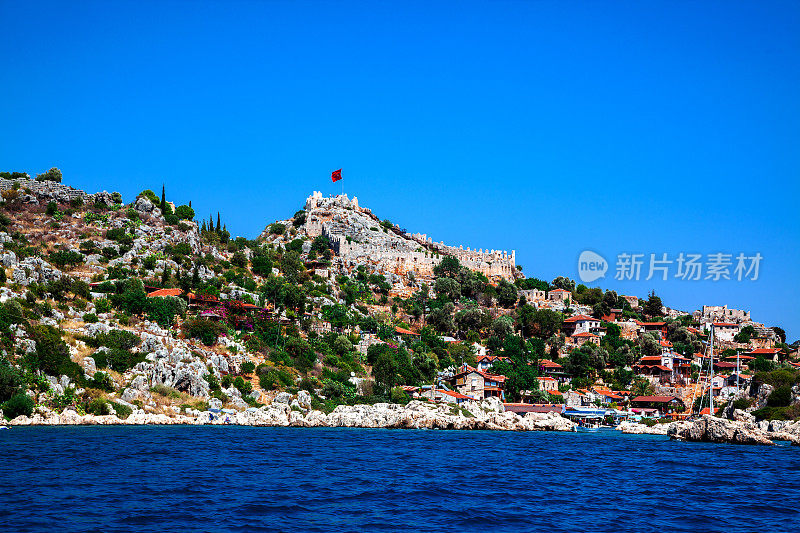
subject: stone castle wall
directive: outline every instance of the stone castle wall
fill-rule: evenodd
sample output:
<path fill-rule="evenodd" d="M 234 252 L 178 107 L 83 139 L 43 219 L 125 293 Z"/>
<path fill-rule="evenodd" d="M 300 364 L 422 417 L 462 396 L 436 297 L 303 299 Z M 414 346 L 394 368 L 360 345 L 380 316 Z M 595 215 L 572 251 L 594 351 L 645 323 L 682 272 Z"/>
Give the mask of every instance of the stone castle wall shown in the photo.
<path fill-rule="evenodd" d="M 423 276 L 432 276 L 434 267 L 439 263 L 444 255 L 453 255 L 465 266 L 492 278 L 504 277 L 512 279 L 519 275 L 515 265 L 515 252 L 474 250 L 446 245 L 442 242 L 435 243 L 424 234 L 401 233 L 397 228 L 385 231 L 379 224 L 379 220 L 370 210 L 359 206 L 357 198 L 350 199 L 345 195 L 325 198 L 320 192 L 314 192 L 306 201 L 306 232 L 310 239 L 324 234 L 328 238 L 344 263 L 349 266 L 360 264 L 370 264 L 383 271 L 404 274 L 410 271 Z"/>

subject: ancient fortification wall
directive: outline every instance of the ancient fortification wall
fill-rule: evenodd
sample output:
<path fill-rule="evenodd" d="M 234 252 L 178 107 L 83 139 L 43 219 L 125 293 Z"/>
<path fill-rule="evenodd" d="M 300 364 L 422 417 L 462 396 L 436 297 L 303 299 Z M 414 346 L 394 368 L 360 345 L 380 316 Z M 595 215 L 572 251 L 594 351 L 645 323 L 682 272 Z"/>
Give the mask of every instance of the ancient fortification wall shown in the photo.
<path fill-rule="evenodd" d="M 310 239 L 323 234 L 330 239 L 344 266 L 350 267 L 360 264 L 374 265 L 378 270 L 402 274 L 412 271 L 417 275 L 428 276 L 433 275 L 433 267 L 439 263 L 444 255 L 454 255 L 462 264 L 491 278 L 513 278 L 519 275 L 515 265 L 515 252 L 474 250 L 446 245 L 442 242 L 434 242 L 424 234 L 403 233 L 399 228 L 385 229 L 381 227 L 379 219 L 368 209 L 359 206 L 357 198 L 350 199 L 345 195 L 324 198 L 320 192 L 315 192 L 306 199 L 306 217 L 305 230 Z"/>

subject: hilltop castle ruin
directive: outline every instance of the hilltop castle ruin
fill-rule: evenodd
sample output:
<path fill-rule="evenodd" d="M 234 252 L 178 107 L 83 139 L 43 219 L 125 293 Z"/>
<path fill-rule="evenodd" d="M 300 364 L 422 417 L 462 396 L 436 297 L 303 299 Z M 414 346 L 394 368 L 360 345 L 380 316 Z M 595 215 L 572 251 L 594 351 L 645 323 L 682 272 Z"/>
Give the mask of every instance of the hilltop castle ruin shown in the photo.
<path fill-rule="evenodd" d="M 348 270 L 360 264 L 371 264 L 379 271 L 400 274 L 412 272 L 419 276 L 428 277 L 433 275 L 433 267 L 438 264 L 445 255 L 455 256 L 466 267 L 482 273 L 491 279 L 506 278 L 513 279 L 520 276 L 515 264 L 515 251 L 474 250 L 446 245 L 442 242 L 435 242 L 424 234 L 413 234 L 405 232 L 396 226 L 385 228 L 371 210 L 359 206 L 357 197 L 350 199 L 345 195 L 323 197 L 321 192 L 316 191 L 306 199 L 305 207 L 306 213 L 305 232 L 310 239 L 324 234 L 332 243 L 339 256 L 337 260 Z"/>

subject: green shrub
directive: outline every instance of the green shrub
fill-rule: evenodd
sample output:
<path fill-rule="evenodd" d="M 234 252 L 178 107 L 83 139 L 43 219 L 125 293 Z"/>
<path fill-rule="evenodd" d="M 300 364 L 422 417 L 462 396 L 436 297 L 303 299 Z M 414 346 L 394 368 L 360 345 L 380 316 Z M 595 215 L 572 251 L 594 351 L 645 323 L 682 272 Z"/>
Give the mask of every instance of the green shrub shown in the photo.
<path fill-rule="evenodd" d="M 170 296 L 165 297 L 153 298 L 148 298 L 146 312 L 149 319 L 156 322 L 162 327 L 168 327 L 172 325 L 176 316 L 185 316 L 187 308 L 187 303 L 181 298 Z"/>
<path fill-rule="evenodd" d="M 112 392 L 115 388 L 115 384 L 113 380 L 110 375 L 104 372 L 96 372 L 92 379 L 87 381 L 87 386 L 108 392 Z"/>
<path fill-rule="evenodd" d="M 85 408 L 86 413 L 99 416 L 111 414 L 111 404 L 106 400 L 98 398 L 91 400 Z"/>
<path fill-rule="evenodd" d="M 157 207 L 160 205 L 160 200 L 158 196 L 150 189 L 146 189 L 141 192 L 137 197 L 143 197 L 147 199 Z"/>
<path fill-rule="evenodd" d="M 175 389 L 162 384 L 156 384 L 151 387 L 150 390 L 152 392 L 166 397 L 173 398 L 180 398 L 180 393 Z"/>
<path fill-rule="evenodd" d="M 248 262 L 246 257 L 244 253 L 240 251 L 236 251 L 231 259 L 231 264 L 238 267 L 242 268 L 246 267 Z"/>
<path fill-rule="evenodd" d="M 98 322 L 98 318 L 96 314 L 92 313 L 85 313 L 83 316 L 83 321 L 86 323 L 96 323 Z"/>
<path fill-rule="evenodd" d="M 286 227 L 283 223 L 274 223 L 269 226 L 269 232 L 272 234 L 278 235 L 282 235 L 286 231 Z"/>
<path fill-rule="evenodd" d="M 262 364 L 257 370 L 257 374 L 259 377 L 259 385 L 264 390 L 271 390 L 292 385 L 294 381 L 291 375 L 287 372 L 276 367 L 270 367 Z"/>
<path fill-rule="evenodd" d="M 33 413 L 34 403 L 25 393 L 18 393 L 1 405 L 4 415 L 10 419 L 13 419 L 22 415 L 29 416 Z"/>
<path fill-rule="evenodd" d="M 57 167 L 53 167 L 44 173 L 39 174 L 35 176 L 35 181 L 50 181 L 60 183 L 62 180 L 62 173 Z"/>
<path fill-rule="evenodd" d="M 60 269 L 63 269 L 68 266 L 73 266 L 83 262 L 84 257 L 81 253 L 73 251 L 59 251 L 48 254 L 48 261 L 55 265 Z"/>
<path fill-rule="evenodd" d="M 751 406 L 751 401 L 747 399 L 743 398 L 739 398 L 739 399 L 733 401 L 733 409 L 745 410 Z"/>
<path fill-rule="evenodd" d="M 185 255 L 187 256 L 192 254 L 191 246 L 186 242 L 180 242 L 174 246 L 172 251 L 174 255 Z"/>
<path fill-rule="evenodd" d="M 98 313 L 108 313 L 111 309 L 111 302 L 106 298 L 99 298 L 94 302 L 96 311 Z"/>
<path fill-rule="evenodd" d="M 118 417 L 122 419 L 127 419 L 132 413 L 132 409 L 126 405 L 119 403 L 114 402 L 113 407 Z"/>
<path fill-rule="evenodd" d="M 107 354 L 107 360 L 110 367 L 116 371 L 121 372 L 125 372 L 140 362 L 145 360 L 145 354 L 135 354 L 128 350 L 117 348 L 112 348 Z"/>
<path fill-rule="evenodd" d="M 141 344 L 141 338 L 135 334 L 125 330 L 117 329 L 113 329 L 106 333 L 100 333 L 95 338 L 95 343 L 99 346 L 107 346 L 108 348 L 115 349 L 129 350 Z"/>
<path fill-rule="evenodd" d="M 40 325 L 32 328 L 31 337 L 36 343 L 36 351 L 26 356 L 29 364 L 32 368 L 40 370 L 49 375 L 56 376 L 63 374 L 70 376 L 75 375 L 75 371 L 71 364 L 76 365 L 71 360 L 68 347 L 61 337 L 61 332 L 54 327 Z"/>
<path fill-rule="evenodd" d="M 196 214 L 193 209 L 187 205 L 181 205 L 177 207 L 176 206 L 175 215 L 179 220 L 192 220 Z"/>
<path fill-rule="evenodd" d="M 0 363 L 0 403 L 7 401 L 17 394 L 18 391 L 23 382 L 22 376 L 16 368 L 4 363 Z"/>
<path fill-rule="evenodd" d="M 111 228 L 106 233 L 106 238 L 110 240 L 118 242 L 122 244 L 133 244 L 133 237 L 129 234 L 128 234 L 124 228 Z"/>
<path fill-rule="evenodd" d="M 787 385 L 781 385 L 772 392 L 767 399 L 767 405 L 771 407 L 785 407 L 790 405 L 792 396 L 791 386 Z"/>
<path fill-rule="evenodd" d="M 48 216 L 52 216 L 56 214 L 58 211 L 58 205 L 55 201 L 51 201 L 47 204 L 45 212 Z"/>
<path fill-rule="evenodd" d="M 241 366 L 241 373 L 244 374 L 250 374 L 254 372 L 255 370 L 255 363 L 254 363 L 250 361 L 245 361 Z"/>
<path fill-rule="evenodd" d="M 142 263 L 144 268 L 151 270 L 155 269 L 157 261 L 157 257 L 155 255 L 151 254 L 145 258 L 144 259 Z"/>
<path fill-rule="evenodd" d="M 188 319 L 183 324 L 183 330 L 186 337 L 199 339 L 204 344 L 208 346 L 214 345 L 221 334 L 227 332 L 227 328 L 222 324 L 205 319 Z"/>
<path fill-rule="evenodd" d="M 406 392 L 400 387 L 395 387 L 391 389 L 390 398 L 393 403 L 397 403 L 402 404 L 408 403 L 409 398 Z"/>

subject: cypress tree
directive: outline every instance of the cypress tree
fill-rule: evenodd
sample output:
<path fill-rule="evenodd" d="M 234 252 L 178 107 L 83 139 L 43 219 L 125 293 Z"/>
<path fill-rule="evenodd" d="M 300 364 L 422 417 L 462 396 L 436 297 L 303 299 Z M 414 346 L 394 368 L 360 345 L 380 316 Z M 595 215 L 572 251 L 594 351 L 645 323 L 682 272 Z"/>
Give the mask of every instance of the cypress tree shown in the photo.
<path fill-rule="evenodd" d="M 199 269 L 199 265 L 195 264 L 193 273 L 192 278 L 192 286 L 195 287 L 199 286 L 200 282 Z"/>
<path fill-rule="evenodd" d="M 201 230 L 201 234 L 205 234 L 206 232 L 206 224 L 205 220 L 202 221 Z"/>
<path fill-rule="evenodd" d="M 217 215 L 216 232 L 220 235 L 222 230 L 221 226 L 220 219 L 220 214 L 219 211 Z"/>
<path fill-rule="evenodd" d="M 162 191 L 160 208 L 162 212 L 162 214 L 166 214 L 166 207 L 165 190 L 165 186 L 166 185 L 162 184 Z"/>

